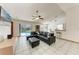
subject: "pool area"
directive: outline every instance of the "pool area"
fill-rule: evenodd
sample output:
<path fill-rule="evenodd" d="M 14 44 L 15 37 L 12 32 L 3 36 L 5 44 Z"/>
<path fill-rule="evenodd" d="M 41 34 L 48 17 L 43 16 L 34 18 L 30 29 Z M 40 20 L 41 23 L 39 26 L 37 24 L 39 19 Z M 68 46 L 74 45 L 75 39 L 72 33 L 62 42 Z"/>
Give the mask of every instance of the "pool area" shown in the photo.
<path fill-rule="evenodd" d="M 24 32 L 26 33 L 21 33 L 21 36 L 27 36 L 31 35 L 31 32 Z"/>

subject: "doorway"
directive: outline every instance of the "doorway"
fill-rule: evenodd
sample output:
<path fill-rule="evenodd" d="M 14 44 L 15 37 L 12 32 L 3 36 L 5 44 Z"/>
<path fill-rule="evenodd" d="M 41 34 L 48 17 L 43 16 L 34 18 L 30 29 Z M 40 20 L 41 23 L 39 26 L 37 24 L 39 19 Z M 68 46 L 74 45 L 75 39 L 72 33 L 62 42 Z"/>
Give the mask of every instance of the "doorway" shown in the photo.
<path fill-rule="evenodd" d="M 19 31 L 21 38 L 23 36 L 27 36 L 31 35 L 32 25 L 30 24 L 21 24 L 19 25 L 20 27 L 19 26 L 20 33 Z"/>

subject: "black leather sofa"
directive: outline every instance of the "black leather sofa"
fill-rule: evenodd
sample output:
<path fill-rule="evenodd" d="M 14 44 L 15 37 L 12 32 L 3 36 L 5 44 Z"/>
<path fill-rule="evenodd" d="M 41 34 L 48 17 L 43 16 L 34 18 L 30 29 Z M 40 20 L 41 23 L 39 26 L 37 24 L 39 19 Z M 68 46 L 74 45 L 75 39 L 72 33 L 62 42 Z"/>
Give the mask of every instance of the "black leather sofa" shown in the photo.
<path fill-rule="evenodd" d="M 27 36 L 27 40 L 30 38 L 34 37 L 38 38 L 38 34 L 35 32 L 31 32 L 31 35 L 29 36 Z"/>
<path fill-rule="evenodd" d="M 37 33 L 35 32 L 31 32 L 31 36 L 28 36 L 27 39 L 28 41 L 28 38 L 35 37 L 41 40 L 49 45 L 52 45 L 50 44 L 55 43 L 56 39 L 56 36 L 55 38 L 54 33 L 44 32 L 40 31 L 42 32 Z"/>
<path fill-rule="evenodd" d="M 54 33 L 42 32 L 40 32 L 39 36 L 38 34 L 39 39 L 43 41 L 49 45 L 52 45 L 50 44 L 55 43 L 56 39 L 56 36 L 55 38 Z"/>

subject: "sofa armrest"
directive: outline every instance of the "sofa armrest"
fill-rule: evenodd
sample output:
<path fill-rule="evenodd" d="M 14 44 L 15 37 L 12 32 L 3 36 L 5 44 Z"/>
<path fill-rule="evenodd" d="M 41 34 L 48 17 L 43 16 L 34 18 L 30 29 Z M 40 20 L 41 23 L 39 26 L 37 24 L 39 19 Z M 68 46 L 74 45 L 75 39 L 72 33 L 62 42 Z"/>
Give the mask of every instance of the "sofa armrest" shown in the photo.
<path fill-rule="evenodd" d="M 55 42 L 56 41 L 56 37 L 54 35 L 53 37 L 49 37 L 48 40 L 51 42 Z"/>

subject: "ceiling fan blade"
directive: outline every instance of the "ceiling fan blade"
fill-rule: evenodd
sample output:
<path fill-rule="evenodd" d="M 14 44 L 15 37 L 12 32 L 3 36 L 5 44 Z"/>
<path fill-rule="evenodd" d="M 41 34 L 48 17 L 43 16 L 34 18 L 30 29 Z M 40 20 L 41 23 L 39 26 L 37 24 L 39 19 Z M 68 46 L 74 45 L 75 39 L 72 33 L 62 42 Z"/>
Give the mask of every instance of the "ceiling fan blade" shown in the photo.
<path fill-rule="evenodd" d="M 34 16 L 32 15 L 32 17 L 36 17 Z"/>
<path fill-rule="evenodd" d="M 39 19 L 44 20 L 44 18 L 43 18 L 38 14 L 39 12 L 40 11 L 36 10 L 36 16 L 32 15 L 33 19 L 32 17 L 32 20 L 37 19 L 38 20 Z"/>
<path fill-rule="evenodd" d="M 45 19 L 43 18 L 39 18 L 43 20 Z"/>
<path fill-rule="evenodd" d="M 35 18 L 32 18 L 33 21 Z"/>

